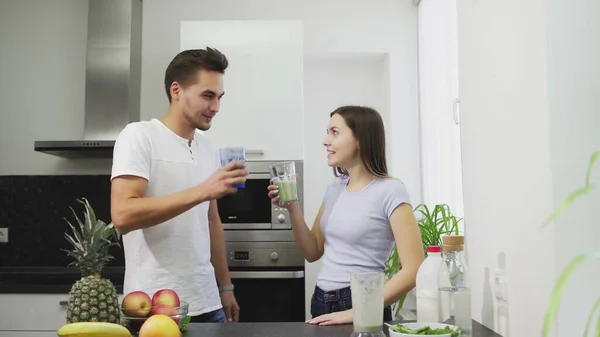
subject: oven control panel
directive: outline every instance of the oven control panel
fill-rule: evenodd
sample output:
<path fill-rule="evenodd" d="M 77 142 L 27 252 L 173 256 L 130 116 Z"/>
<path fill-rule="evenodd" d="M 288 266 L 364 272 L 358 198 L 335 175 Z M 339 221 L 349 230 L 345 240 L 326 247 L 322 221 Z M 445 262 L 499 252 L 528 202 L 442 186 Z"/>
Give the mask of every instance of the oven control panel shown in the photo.
<path fill-rule="evenodd" d="M 286 208 L 274 205 L 272 207 L 272 229 L 291 229 L 291 222 L 289 214 Z"/>
<path fill-rule="evenodd" d="M 226 242 L 226 248 L 229 267 L 287 267 L 304 266 L 304 258 L 294 242 Z"/>

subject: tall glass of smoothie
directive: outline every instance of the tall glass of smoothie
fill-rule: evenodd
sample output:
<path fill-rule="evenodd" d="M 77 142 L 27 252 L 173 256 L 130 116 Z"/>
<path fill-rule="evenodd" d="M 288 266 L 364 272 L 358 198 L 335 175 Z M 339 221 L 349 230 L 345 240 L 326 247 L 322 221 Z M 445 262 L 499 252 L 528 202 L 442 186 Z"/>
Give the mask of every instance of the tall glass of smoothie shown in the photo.
<path fill-rule="evenodd" d="M 385 277 L 383 272 L 359 272 L 351 274 L 351 292 L 353 315 L 353 325 L 354 329 L 351 337 L 386 337 L 383 331 L 384 297 L 384 281 Z"/>
<path fill-rule="evenodd" d="M 270 170 L 271 176 L 278 188 L 279 204 L 283 205 L 298 201 L 297 186 L 297 175 L 294 163 L 295 162 L 292 161 L 288 162 L 284 162 L 275 164 L 270 166 Z"/>

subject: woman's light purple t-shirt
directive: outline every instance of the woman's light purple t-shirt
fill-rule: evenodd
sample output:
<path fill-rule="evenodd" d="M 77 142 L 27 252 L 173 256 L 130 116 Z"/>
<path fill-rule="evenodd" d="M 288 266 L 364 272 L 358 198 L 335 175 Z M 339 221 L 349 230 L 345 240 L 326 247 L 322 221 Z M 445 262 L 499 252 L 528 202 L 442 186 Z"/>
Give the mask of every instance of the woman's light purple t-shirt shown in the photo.
<path fill-rule="evenodd" d="M 400 205 L 404 203 L 410 204 L 410 199 L 405 185 L 399 180 L 395 178 L 375 179 L 360 191 L 354 192 L 348 192 L 346 188 L 348 177 L 336 177 L 332 183 L 327 187 L 323 200 L 325 208 L 321 221 L 321 230 L 325 240 L 322 267 L 317 278 L 317 286 L 326 291 L 334 290 L 350 286 L 350 276 L 353 272 L 366 271 L 383 271 L 387 260 L 391 253 L 394 245 L 394 239 L 389 219 L 393 211 Z"/>

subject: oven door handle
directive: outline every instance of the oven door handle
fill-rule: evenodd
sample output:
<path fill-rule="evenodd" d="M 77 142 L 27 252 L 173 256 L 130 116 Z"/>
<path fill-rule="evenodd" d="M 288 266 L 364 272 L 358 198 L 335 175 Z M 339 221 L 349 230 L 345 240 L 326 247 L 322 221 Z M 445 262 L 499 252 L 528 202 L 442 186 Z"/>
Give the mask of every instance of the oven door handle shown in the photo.
<path fill-rule="evenodd" d="M 304 277 L 304 271 L 232 271 L 229 276 L 233 279 L 298 279 Z"/>
<path fill-rule="evenodd" d="M 268 173 L 264 173 L 252 172 L 254 173 L 249 173 L 247 179 L 271 179 L 271 175 Z"/>

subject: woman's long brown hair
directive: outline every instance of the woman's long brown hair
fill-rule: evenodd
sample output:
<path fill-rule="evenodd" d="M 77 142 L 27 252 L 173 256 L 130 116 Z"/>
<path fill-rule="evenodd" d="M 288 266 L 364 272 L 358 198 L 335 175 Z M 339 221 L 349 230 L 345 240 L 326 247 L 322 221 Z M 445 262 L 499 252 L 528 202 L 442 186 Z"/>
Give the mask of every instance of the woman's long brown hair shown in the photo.
<path fill-rule="evenodd" d="M 379 113 L 373 109 L 368 107 L 348 105 L 340 107 L 331 113 L 330 118 L 336 114 L 340 115 L 344 120 L 347 125 L 352 131 L 354 136 L 358 141 L 360 158 L 367 171 L 374 176 L 380 178 L 388 177 L 386 150 L 385 131 L 383 121 Z M 348 175 L 347 169 L 339 167 L 335 167 L 334 172 L 335 176 Z"/>

